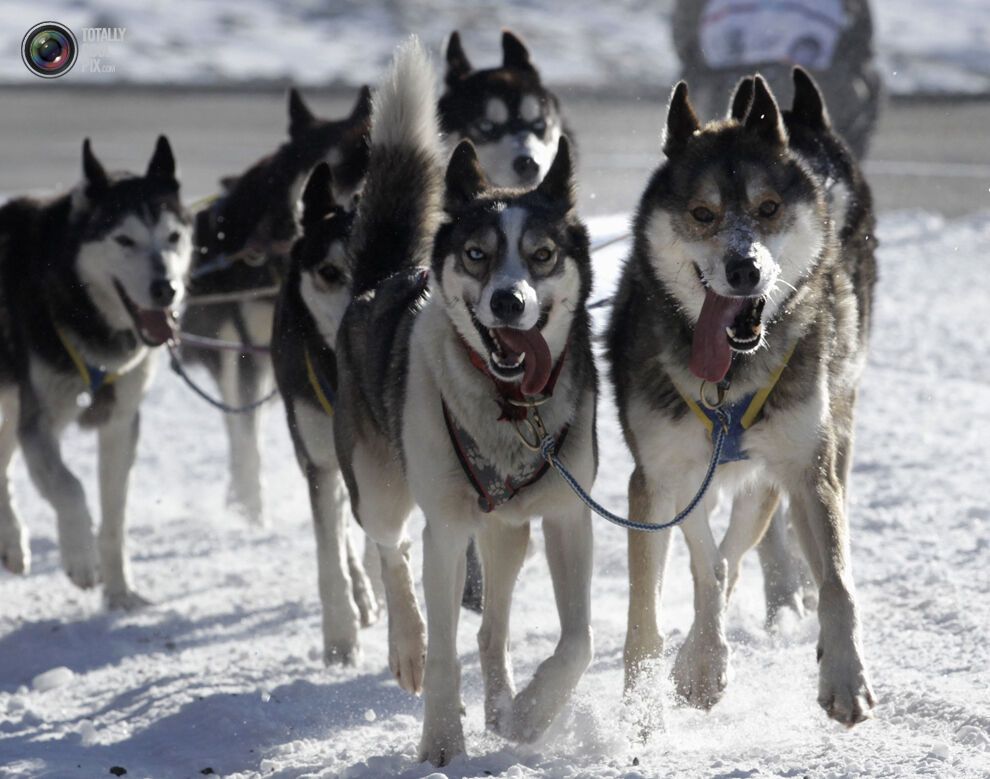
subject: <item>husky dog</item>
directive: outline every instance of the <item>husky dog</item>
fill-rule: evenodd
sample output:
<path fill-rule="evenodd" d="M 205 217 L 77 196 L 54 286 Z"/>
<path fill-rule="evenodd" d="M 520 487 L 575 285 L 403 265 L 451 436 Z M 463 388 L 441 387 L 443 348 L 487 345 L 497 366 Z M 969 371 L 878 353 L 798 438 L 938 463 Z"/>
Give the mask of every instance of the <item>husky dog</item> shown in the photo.
<path fill-rule="evenodd" d="M 337 342 L 339 392 L 334 427 L 337 452 L 356 518 L 379 548 L 388 611 L 390 667 L 404 689 L 425 692 L 425 716 L 419 756 L 440 766 L 464 750 L 456 634 L 468 541 L 477 533 L 485 572 L 484 611 L 479 637 L 487 725 L 510 739 L 529 741 L 539 736 L 560 711 L 591 659 L 590 596 L 592 541 L 589 511 L 522 440 L 538 418 L 556 439 L 560 457 L 585 486 L 595 475 L 595 375 L 585 303 L 592 282 L 587 232 L 575 214 L 569 147 L 564 137 L 544 181 L 532 191 L 491 188 L 469 140 L 458 145 L 443 178 L 436 116 L 429 100 L 433 75 L 422 49 L 414 42 L 399 51 L 392 71 L 374 98 L 369 171 L 350 243 L 353 300 L 342 321 Z M 508 620 L 512 589 L 528 545 L 530 519 L 541 515 L 562 630 L 558 647 L 523 691 L 516 696 L 508 651 Z M 423 580 L 429 625 L 428 653 L 409 563 L 406 519 L 415 504 L 425 513 Z"/>
<path fill-rule="evenodd" d="M 464 52 L 458 31 L 450 34 L 446 51 L 447 68 L 445 78 L 446 90 L 438 102 L 443 128 L 454 140 L 471 139 L 487 176 L 494 185 L 505 187 L 533 187 L 547 174 L 556 153 L 561 134 L 573 135 L 565 129 L 557 97 L 545 87 L 524 43 L 509 30 L 502 33 L 503 62 L 500 67 L 475 71 Z"/>
<path fill-rule="evenodd" d="M 270 340 L 276 292 L 284 272 L 285 260 L 298 233 L 299 201 L 307 178 L 317 164 L 325 160 L 332 166 L 336 198 L 345 203 L 358 191 L 367 160 L 367 133 L 370 110 L 370 91 L 363 87 L 351 115 L 337 122 L 316 118 L 295 89 L 289 92 L 289 140 L 271 155 L 260 160 L 239 177 L 223 180 L 225 190 L 212 205 L 196 214 L 196 248 L 190 295 L 193 300 L 182 314 L 182 331 L 254 346 L 266 346 Z M 259 448 L 260 412 L 224 415 L 228 435 L 231 475 L 227 501 L 241 509 L 252 522 L 263 522 L 263 491 Z M 216 380 L 225 404 L 240 406 L 255 402 L 269 391 L 273 380 L 269 358 L 256 352 L 217 352 L 186 345 L 181 352 L 183 360 L 203 363 Z M 195 297 L 244 293 L 243 300 L 196 305 Z"/>
<path fill-rule="evenodd" d="M 139 426 L 139 405 L 153 373 L 152 349 L 171 338 L 171 308 L 181 302 L 192 249 L 192 221 L 180 203 L 173 155 L 166 137 L 161 136 L 144 176 L 106 172 L 86 141 L 83 145 L 83 181 L 74 190 L 50 200 L 14 199 L 0 208 L 0 469 L 0 562 L 12 572 L 27 573 L 30 563 L 27 536 L 12 506 L 7 477 L 9 463 L 19 443 L 34 484 L 55 509 L 62 563 L 69 578 L 79 587 L 90 588 L 103 581 L 105 602 L 112 608 L 133 608 L 147 603 L 132 589 L 125 552 L 125 509 L 130 471 L 135 458 Z M 98 432 L 101 524 L 97 542 L 81 484 L 62 461 L 59 434 L 73 421 Z"/>
<path fill-rule="evenodd" d="M 640 521 L 660 521 L 687 503 L 702 480 L 712 454 L 713 434 L 725 422 L 729 432 L 711 491 L 682 526 L 689 548 L 695 587 L 695 620 L 672 669 L 678 691 L 692 705 L 708 708 L 721 698 L 730 672 L 723 613 L 744 553 L 761 537 L 781 495 L 788 497 L 791 518 L 819 589 L 819 702 L 831 717 L 851 726 L 869 717 L 875 701 L 863 659 L 851 572 L 845 501 L 857 381 L 865 359 L 864 301 L 869 300 L 872 275 L 856 272 L 833 229 L 823 183 L 806 154 L 791 147 L 779 108 L 762 77 L 756 76 L 746 117 L 700 125 L 683 82 L 675 87 L 668 111 L 664 150 L 667 157 L 646 188 L 636 215 L 633 252 L 623 271 L 608 335 L 608 348 L 621 422 L 636 464 L 629 486 L 630 514 Z M 670 532 L 629 532 L 630 593 L 629 620 L 625 650 L 626 688 L 632 692 L 662 651 L 657 609 Z M 735 494 L 729 530 L 717 545 L 707 520 L 719 490 Z"/>
<path fill-rule="evenodd" d="M 849 146 L 834 131 L 823 97 L 814 79 L 801 66 L 792 69 L 794 97 L 791 110 L 782 112 L 791 150 L 802 156 L 822 182 L 833 228 L 840 241 L 842 258 L 848 265 L 859 300 L 860 334 L 865 343 L 869 333 L 872 304 L 872 291 L 876 278 L 875 252 L 876 248 L 875 223 L 870 189 Z M 767 624 L 772 625 L 781 609 L 787 607 L 801 615 L 805 606 L 816 601 L 806 567 L 790 550 L 793 545 L 788 539 L 787 524 L 782 508 L 778 512 L 757 547 L 763 569 L 767 609 Z M 742 122 L 752 99 L 754 79 L 746 76 L 738 85 L 730 105 L 730 117 Z"/>
<path fill-rule="evenodd" d="M 333 406 L 337 385 L 335 346 L 338 326 L 350 301 L 350 272 L 346 257 L 346 245 L 354 213 L 335 203 L 329 165 L 321 163 L 313 172 L 303 194 L 302 235 L 293 246 L 288 272 L 276 305 L 272 343 L 272 360 L 278 388 L 284 403 L 296 455 L 308 484 L 316 535 L 320 593 L 323 610 L 324 662 L 353 664 L 359 656 L 358 628 L 374 623 L 379 605 L 346 531 L 349 506 L 333 445 Z"/>

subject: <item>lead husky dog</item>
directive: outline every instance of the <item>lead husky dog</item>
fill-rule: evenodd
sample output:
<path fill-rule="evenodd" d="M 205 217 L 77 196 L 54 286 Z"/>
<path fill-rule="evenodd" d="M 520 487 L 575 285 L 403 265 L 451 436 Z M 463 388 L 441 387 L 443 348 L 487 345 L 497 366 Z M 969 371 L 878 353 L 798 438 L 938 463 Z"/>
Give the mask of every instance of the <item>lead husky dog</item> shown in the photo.
<path fill-rule="evenodd" d="M 287 278 L 283 283 L 276 308 L 272 338 L 272 360 L 278 387 L 283 400 L 297 459 L 308 484 L 316 537 L 323 630 L 325 663 L 355 664 L 359 655 L 358 628 L 375 622 L 379 605 L 347 532 L 349 506 L 333 444 L 333 406 L 338 388 L 335 348 L 338 327 L 351 298 L 346 248 L 354 213 L 335 202 L 329 165 L 321 163 L 314 171 L 303 193 L 302 234 L 293 247 Z"/>
<path fill-rule="evenodd" d="M 630 514 L 639 521 L 661 521 L 686 504 L 702 480 L 712 454 L 711 429 L 720 422 L 704 403 L 715 404 L 730 415 L 729 444 L 709 495 L 683 524 L 695 585 L 695 620 L 672 670 L 679 693 L 692 705 L 708 708 L 720 699 L 727 681 L 729 652 L 724 631 L 725 604 L 737 577 L 741 555 L 761 537 L 782 493 L 789 498 L 791 517 L 820 591 L 819 702 L 831 717 L 851 726 L 869 717 L 875 702 L 862 656 L 850 564 L 845 499 L 856 387 L 866 354 L 861 301 L 869 297 L 870 280 L 853 273 L 832 228 L 825 191 L 804 155 L 791 148 L 778 106 L 761 77 L 754 78 L 752 101 L 743 121 L 731 119 L 701 127 L 682 82 L 675 88 L 669 107 L 664 144 L 666 158 L 647 186 L 636 216 L 633 254 L 624 269 L 608 334 L 609 352 L 621 422 L 636 463 L 629 487 Z M 642 674 L 663 652 L 657 612 L 670 532 L 629 534 L 630 600 L 625 656 L 627 690 L 635 690 Z M 717 545 L 707 519 L 719 490 L 736 494 L 729 530 Z"/>
<path fill-rule="evenodd" d="M 591 659 L 590 596 L 592 544 L 590 514 L 559 478 L 544 475 L 547 467 L 517 434 L 534 415 L 525 403 L 537 403 L 547 430 L 556 437 L 561 458 L 584 485 L 591 485 L 596 469 L 594 424 L 596 383 L 585 302 L 592 282 L 587 232 L 575 214 L 568 145 L 564 138 L 544 182 L 531 192 L 490 188 L 470 141 L 457 146 L 443 179 L 429 63 L 413 42 L 399 51 L 392 71 L 374 98 L 369 172 L 351 240 L 353 301 L 344 317 L 337 340 L 339 392 L 334 426 L 336 447 L 356 518 L 379 547 L 389 620 L 389 662 L 403 689 L 426 694 L 420 757 L 440 766 L 464 750 L 456 634 L 468 541 L 477 532 L 485 572 L 484 613 L 479 637 L 487 725 L 510 739 L 530 741 L 541 734 L 559 712 Z M 528 544 L 530 519 L 541 515 L 561 625 L 561 642 L 522 692 L 516 696 L 508 652 L 508 618 L 512 590 Z M 429 624 L 427 653 L 409 562 L 406 519 L 415 504 L 425 513 L 423 578 Z"/>
<path fill-rule="evenodd" d="M 447 68 L 445 78 L 446 89 L 439 102 L 439 110 L 444 131 L 454 140 L 469 139 L 473 142 L 485 173 L 494 185 L 506 187 L 532 187 L 542 180 L 550 168 L 562 134 L 572 135 L 565 127 L 557 96 L 545 87 L 523 41 L 507 29 L 502 32 L 503 63 L 497 68 L 475 70 L 467 58 L 457 30 L 449 36 L 446 52 Z"/>
<path fill-rule="evenodd" d="M 191 297 L 246 293 L 243 300 L 197 305 L 194 301 L 183 311 L 181 329 L 186 332 L 253 346 L 267 347 L 271 334 L 276 292 L 285 271 L 286 259 L 299 230 L 300 199 L 305 182 L 316 165 L 325 160 L 332 166 L 337 198 L 346 203 L 358 189 L 367 163 L 367 133 L 370 110 L 370 91 L 364 86 L 350 115 L 336 122 L 315 117 L 295 88 L 289 91 L 289 140 L 272 154 L 261 159 L 240 176 L 223 180 L 224 191 L 211 206 L 196 213 L 195 262 L 192 274 Z M 263 522 L 263 484 L 259 443 L 261 410 L 224 416 L 229 442 L 230 474 L 228 502 L 242 510 L 251 522 Z M 255 352 L 218 352 L 185 345 L 181 352 L 184 361 L 203 363 L 215 379 L 224 402 L 235 407 L 257 402 L 272 388 L 272 369 L 268 356 Z"/>
<path fill-rule="evenodd" d="M 0 439 L 0 560 L 11 572 L 27 573 L 30 563 L 27 535 L 13 509 L 7 477 L 9 463 L 19 443 L 34 484 L 55 509 L 62 564 L 71 581 L 85 589 L 103 581 L 105 602 L 112 608 L 131 608 L 147 603 L 132 589 L 125 552 L 125 509 L 130 471 L 135 458 L 139 426 L 139 406 L 154 369 L 153 349 L 169 339 L 171 308 L 181 301 L 192 248 L 192 222 L 180 203 L 173 154 L 166 138 L 161 136 L 144 176 L 122 173 L 108 174 L 91 150 L 88 139 L 83 145 L 84 180 L 72 191 L 47 201 L 19 198 L 0 207 Z M 62 460 L 58 436 L 73 421 L 98 432 L 101 524 L 97 543 L 82 486 Z"/>

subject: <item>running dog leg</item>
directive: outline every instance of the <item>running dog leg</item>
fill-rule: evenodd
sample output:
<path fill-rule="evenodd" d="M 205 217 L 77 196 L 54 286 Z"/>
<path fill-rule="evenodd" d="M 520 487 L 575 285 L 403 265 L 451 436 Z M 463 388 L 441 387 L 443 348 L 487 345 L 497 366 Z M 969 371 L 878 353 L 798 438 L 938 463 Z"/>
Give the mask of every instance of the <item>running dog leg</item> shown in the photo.
<path fill-rule="evenodd" d="M 593 643 L 590 615 L 593 545 L 590 511 L 582 504 L 567 514 L 545 516 L 543 524 L 547 555 L 561 627 L 561 635 L 554 653 L 538 667 L 532 680 L 514 699 L 510 739 L 530 743 L 540 736 L 559 714 L 592 659 Z M 590 484 L 594 478 L 591 472 L 583 483 Z"/>
<path fill-rule="evenodd" d="M 228 435 L 231 479 L 228 491 L 228 504 L 240 508 L 251 523 L 260 524 L 264 523 L 259 437 L 260 409 L 244 413 L 224 413 L 224 420 Z M 239 407 L 254 402 L 265 394 L 269 383 L 264 381 L 268 360 L 254 355 L 223 352 L 220 358 L 220 374 L 218 382 L 223 402 L 232 406 Z"/>
<path fill-rule="evenodd" d="M 772 488 L 756 487 L 749 491 L 737 494 L 734 498 L 729 527 L 719 547 L 721 555 L 727 564 L 727 599 L 730 597 L 738 578 L 742 558 L 760 539 L 767 530 L 779 501 L 779 496 Z"/>
<path fill-rule="evenodd" d="M 624 650 L 625 690 L 627 697 L 635 694 L 637 683 L 643 673 L 655 669 L 662 657 L 664 643 L 660 632 L 659 613 L 664 571 L 673 530 L 646 532 L 632 530 L 628 532 L 629 600 L 627 630 Z M 660 501 L 660 506 L 655 505 L 654 496 L 642 471 L 638 467 L 631 476 L 629 484 L 629 498 L 630 516 L 634 521 L 649 522 L 666 516 L 668 512 L 657 510 L 667 502 Z"/>
<path fill-rule="evenodd" d="M 148 601 L 131 589 L 128 560 L 126 553 L 126 503 L 131 469 L 135 460 L 140 424 L 138 411 L 112 419 L 99 430 L 99 473 L 101 512 L 102 517 L 99 535 L 99 544 L 105 603 L 111 609 L 133 609 L 148 605 Z"/>
<path fill-rule="evenodd" d="M 791 551 L 791 543 L 788 531 L 788 515 L 781 509 L 777 509 L 763 538 L 757 546 L 758 553 L 763 573 L 766 604 L 766 623 L 768 627 L 774 623 L 782 609 L 787 608 L 792 609 L 799 617 L 804 615 L 804 579 L 801 562 Z"/>
<path fill-rule="evenodd" d="M 495 732 L 504 733 L 506 715 L 511 714 L 512 700 L 515 692 L 509 647 L 509 617 L 513 588 L 526 556 L 530 532 L 530 523 L 512 527 L 493 519 L 484 521 L 479 529 L 477 539 L 481 554 L 485 581 L 482 623 L 478 635 L 479 653 L 485 688 L 485 709 L 486 725 Z"/>
<path fill-rule="evenodd" d="M 791 496 L 796 520 L 804 524 L 803 539 L 816 555 L 810 562 L 820 584 L 819 603 L 820 634 L 818 643 L 819 675 L 819 703 L 830 717 L 850 727 L 870 717 L 876 702 L 862 656 L 849 552 L 848 525 L 841 477 L 837 475 L 834 443 L 825 443 L 826 450 L 812 469 L 793 483 L 797 485 Z"/>
<path fill-rule="evenodd" d="M 427 612 L 428 633 L 426 667 L 424 682 L 424 725 L 419 750 L 419 759 L 440 766 L 446 765 L 455 756 L 464 752 L 464 738 L 461 720 L 460 671 L 456 645 L 456 634 L 465 577 L 467 547 L 471 536 L 470 527 L 465 523 L 428 516 L 423 533 L 424 548 L 423 581 Z"/>
<path fill-rule="evenodd" d="M 15 574 L 27 574 L 30 569 L 30 550 L 27 533 L 14 509 L 9 488 L 8 471 L 11 460 L 17 448 L 17 432 L 19 409 L 17 390 L 12 388 L 5 391 L 0 396 L 0 465 L 0 565 Z"/>
<path fill-rule="evenodd" d="M 361 626 L 368 627 L 372 625 L 377 621 L 379 614 L 379 603 L 370 579 L 363 566 L 361 558 L 357 554 L 351 532 L 347 529 L 348 521 L 345 513 L 344 522 L 347 552 L 347 562 L 351 580 L 353 598 L 357 607 Z M 376 569 L 381 566 L 376 552 Z"/>
<path fill-rule="evenodd" d="M 709 710 L 721 698 L 728 681 L 730 653 L 724 630 L 724 617 L 727 587 L 727 565 L 715 543 L 709 523 L 713 497 L 706 497 L 681 525 L 689 548 L 694 586 L 695 618 L 689 633 L 677 656 L 673 672 L 678 694 L 692 706 Z M 685 482 L 689 484 L 700 482 L 702 475 L 691 471 Z M 686 505 L 691 495 L 679 495 L 678 505 Z"/>
<path fill-rule="evenodd" d="M 30 476 L 41 494 L 55 508 L 63 569 L 74 583 L 83 589 L 94 587 L 99 581 L 99 564 L 91 517 L 86 505 L 84 490 L 80 482 L 68 469 L 62 460 L 59 442 L 50 421 L 42 411 L 37 400 L 29 389 L 21 393 L 18 435 Z"/>

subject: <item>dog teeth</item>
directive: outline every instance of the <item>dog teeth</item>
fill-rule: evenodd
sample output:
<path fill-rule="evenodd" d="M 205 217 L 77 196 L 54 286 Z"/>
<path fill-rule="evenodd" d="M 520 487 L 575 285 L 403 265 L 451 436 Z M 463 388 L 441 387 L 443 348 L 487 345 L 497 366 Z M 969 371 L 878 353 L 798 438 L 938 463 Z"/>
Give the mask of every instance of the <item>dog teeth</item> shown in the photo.
<path fill-rule="evenodd" d="M 760 337 L 760 331 L 755 332 L 749 336 L 744 338 L 737 335 L 735 328 L 731 327 L 726 327 L 726 335 L 732 340 L 738 343 L 746 343 L 758 340 Z"/>
<path fill-rule="evenodd" d="M 504 356 L 498 353 L 493 351 L 491 355 L 492 362 L 500 368 L 509 369 L 518 368 L 523 362 L 525 357 L 525 353 L 519 354 L 514 361 L 508 362 Z"/>

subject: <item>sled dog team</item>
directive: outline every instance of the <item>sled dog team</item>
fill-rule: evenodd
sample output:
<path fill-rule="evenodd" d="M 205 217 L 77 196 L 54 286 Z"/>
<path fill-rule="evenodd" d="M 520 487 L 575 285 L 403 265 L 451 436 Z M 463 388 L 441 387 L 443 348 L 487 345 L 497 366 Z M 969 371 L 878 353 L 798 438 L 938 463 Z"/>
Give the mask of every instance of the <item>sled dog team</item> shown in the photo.
<path fill-rule="evenodd" d="M 590 491 L 597 468 L 595 417 L 599 389 L 588 308 L 592 271 L 588 233 L 575 208 L 575 150 L 555 95 L 545 88 L 523 42 L 505 31 L 501 66 L 475 70 L 455 32 L 447 43 L 445 89 L 438 99 L 430 59 L 415 40 L 402 45 L 374 94 L 364 88 L 351 115 L 337 122 L 320 119 L 291 91 L 289 141 L 238 177 L 224 180 L 221 196 L 194 215 L 182 207 L 170 143 L 161 136 L 144 175 L 107 172 L 86 140 L 81 184 L 53 199 L 17 198 L 0 207 L 0 563 L 17 574 L 30 568 L 28 540 L 10 501 L 6 466 L 19 445 L 38 491 L 55 507 L 63 568 L 78 587 L 102 586 L 111 609 L 144 604 L 131 583 L 124 546 L 124 509 L 138 435 L 140 402 L 156 367 L 153 351 L 173 338 L 174 314 L 190 292 L 181 329 L 252 346 L 271 345 L 271 356 L 180 348 L 181 359 L 205 364 L 230 405 L 250 404 L 277 383 L 310 497 L 316 535 L 326 663 L 355 663 L 361 629 L 387 611 L 390 668 L 402 687 L 426 698 L 420 758 L 441 766 L 465 750 L 456 633 L 462 600 L 483 611 L 478 639 L 488 727 L 512 741 L 533 741 L 555 720 L 591 660 L 592 515 L 534 447 L 534 415 L 554 438 L 559 461 Z M 725 614 L 743 555 L 773 527 L 779 541 L 792 529 L 818 589 L 818 701 L 829 716 L 851 727 L 869 717 L 875 702 L 863 658 L 850 562 L 847 503 L 857 385 L 866 357 L 876 267 L 870 192 L 808 73 L 795 68 L 793 105 L 783 111 L 759 74 L 738 83 L 724 118 L 702 123 L 682 82 L 672 91 L 658 161 L 635 212 L 631 252 L 622 270 L 606 335 L 607 362 L 624 435 L 636 465 L 628 487 L 628 515 L 637 522 L 663 523 L 685 506 L 703 481 L 721 425 L 725 437 L 713 485 L 683 524 L 694 583 L 695 618 L 671 670 L 680 697 L 708 709 L 722 697 L 730 674 Z M 624 655 L 626 693 L 649 700 L 663 653 L 659 603 L 671 532 L 628 531 L 630 608 Z M 535 517 L 541 517 L 561 633 L 556 649 L 517 690 L 509 650 L 509 611 Z M 231 456 L 230 500 L 258 521 L 263 511 L 256 413 L 227 416 Z M 80 483 L 62 460 L 59 435 L 73 421 L 98 433 L 101 525 L 95 537 Z M 423 511 L 425 620 L 416 597 L 406 522 L 415 505 Z M 719 494 L 732 499 L 729 529 L 718 542 L 708 522 Z M 362 561 L 347 534 L 351 513 L 369 538 Z M 800 584 L 794 583 L 767 608 L 801 604 Z M 763 567 L 790 565 L 768 554 Z"/>

